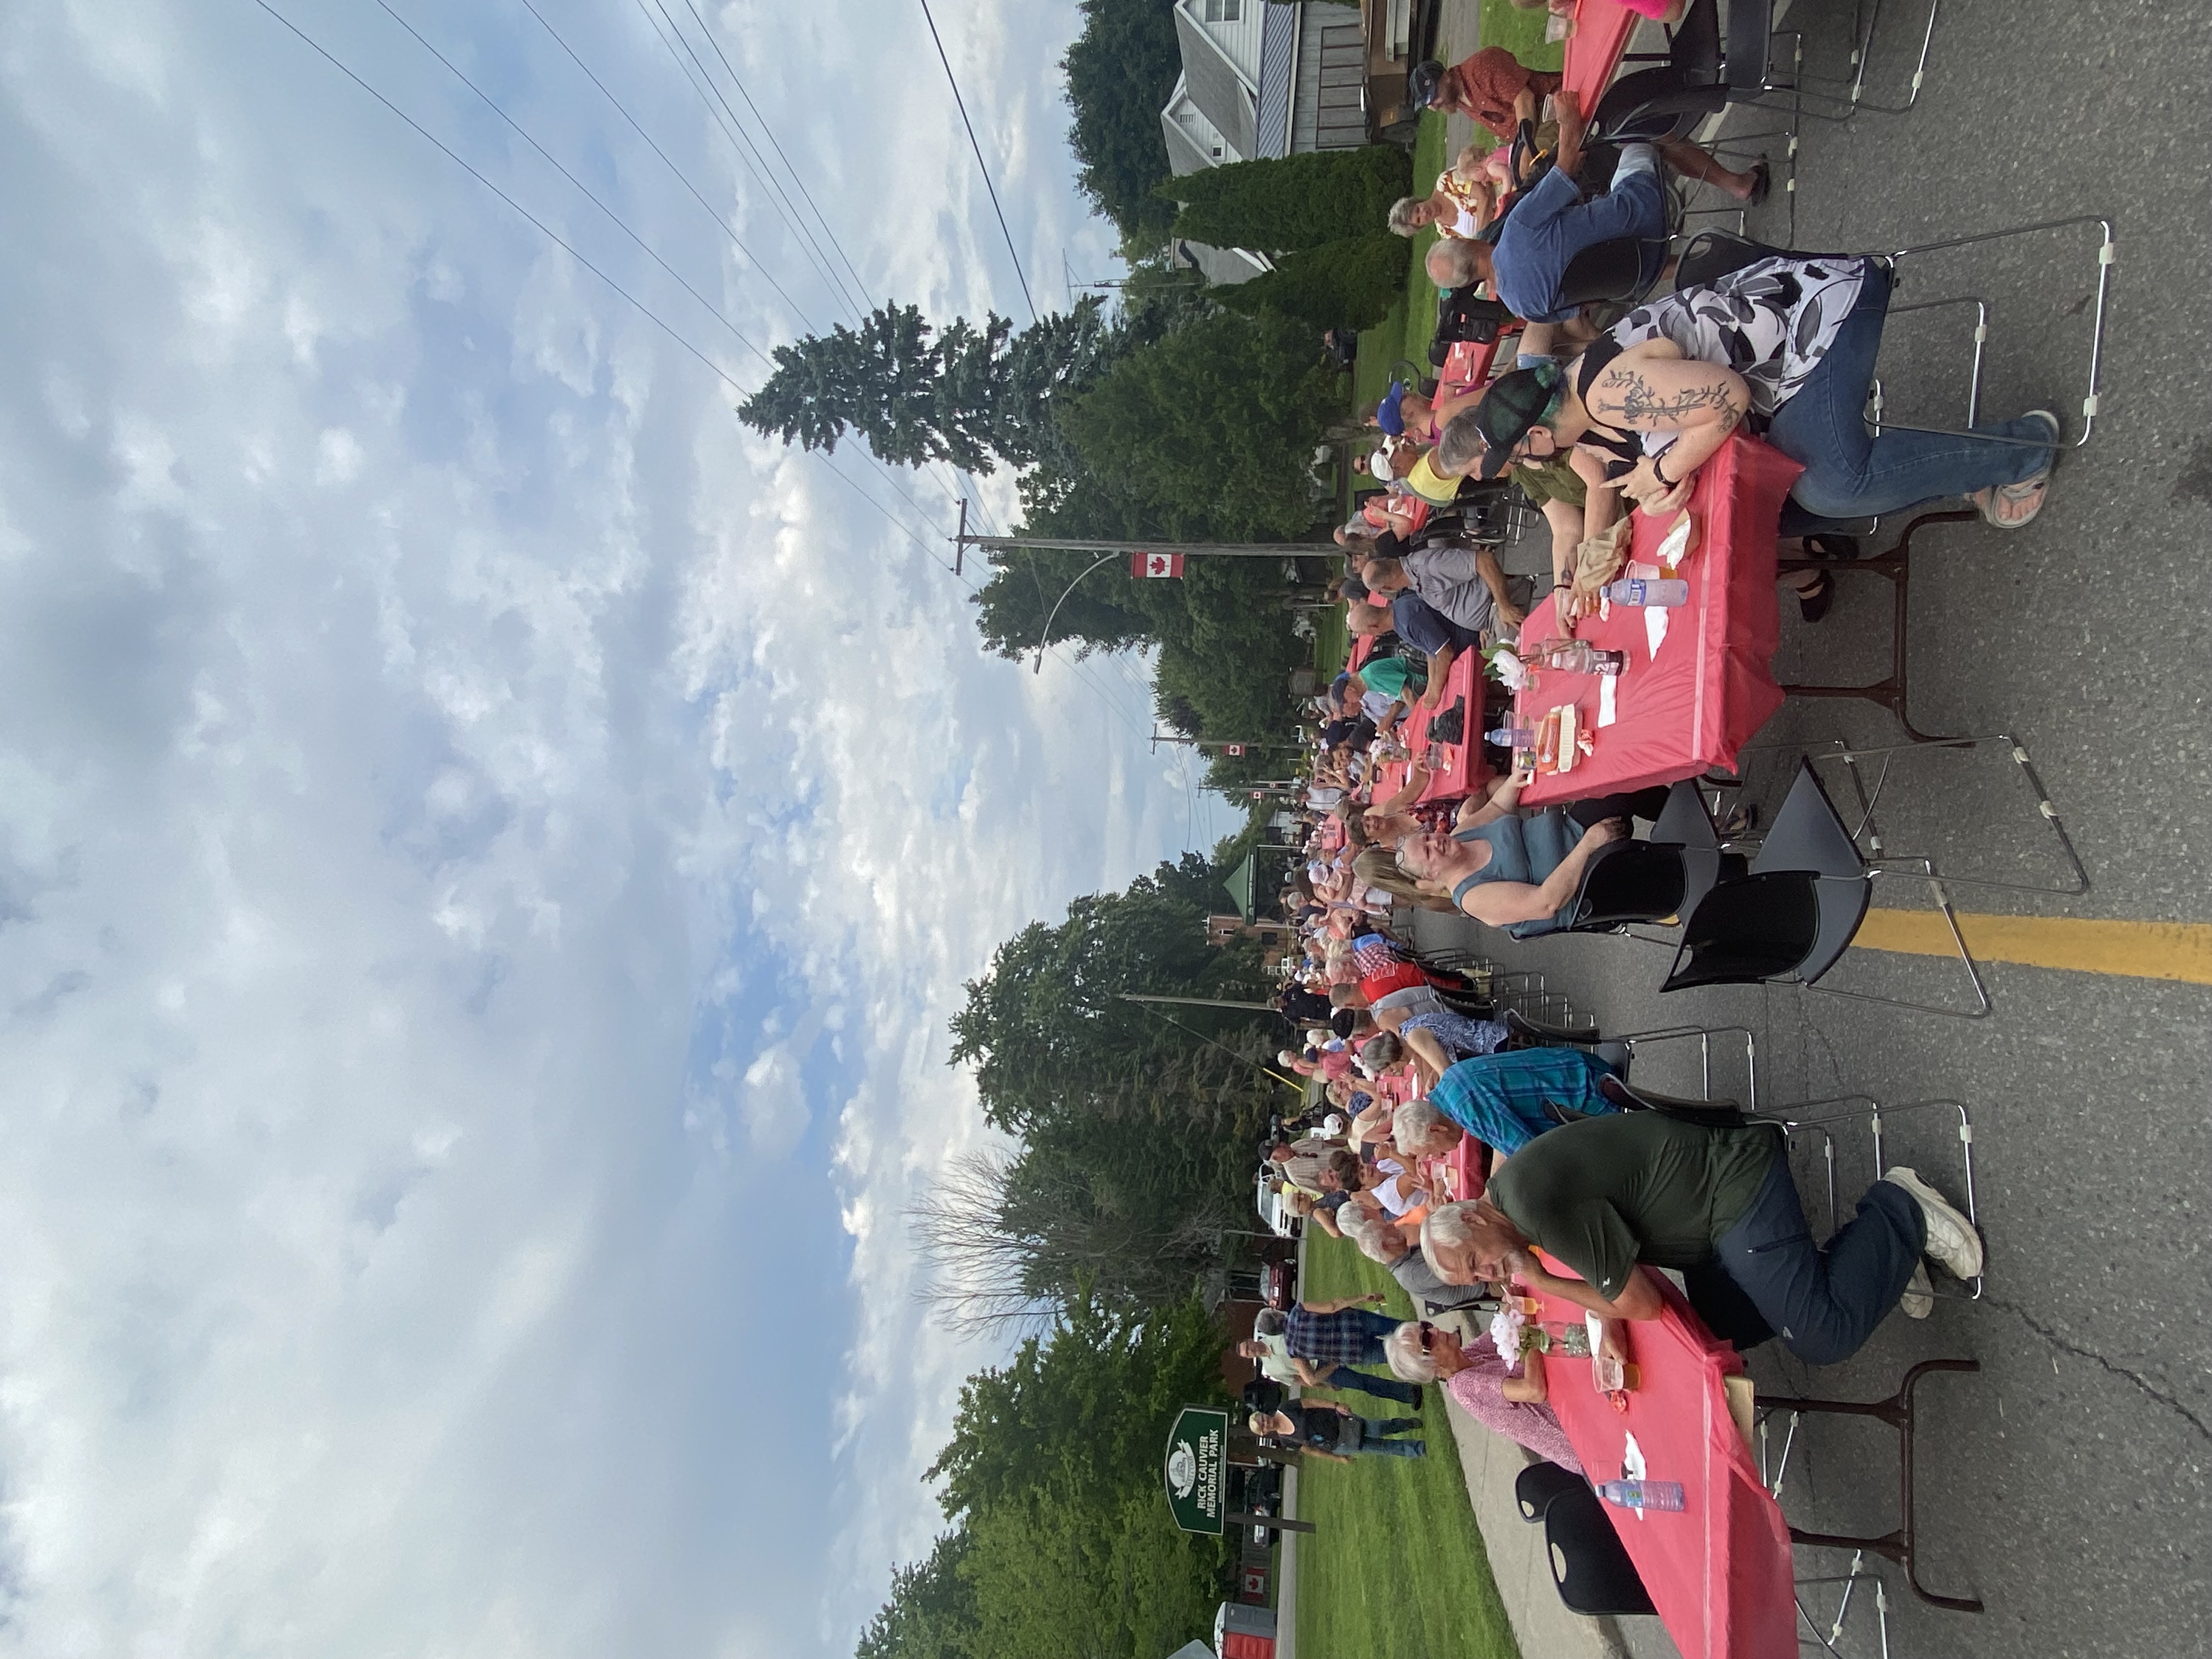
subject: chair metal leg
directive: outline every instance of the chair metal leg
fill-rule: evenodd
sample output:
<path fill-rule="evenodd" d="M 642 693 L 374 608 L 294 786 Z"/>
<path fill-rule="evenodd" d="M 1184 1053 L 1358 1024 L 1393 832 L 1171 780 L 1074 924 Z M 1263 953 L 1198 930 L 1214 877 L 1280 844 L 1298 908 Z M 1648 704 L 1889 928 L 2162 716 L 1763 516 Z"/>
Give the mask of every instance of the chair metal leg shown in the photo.
<path fill-rule="evenodd" d="M 1966 1103 L 1953 1098 L 1931 1098 L 1885 1107 L 1871 1096 L 1855 1094 L 1796 1104 L 1760 1115 L 1782 1124 L 1787 1133 L 1818 1132 L 1826 1141 L 1828 1231 L 1832 1235 L 1840 1221 L 1837 1196 L 1834 1141 L 1828 1127 L 1863 1116 L 1870 1139 L 1874 1179 L 1881 1179 L 1888 1164 L 1883 1136 L 1885 1118 L 1905 1113 L 1932 1110 L 1954 1115 L 1960 1148 L 1965 1214 L 1978 1231 L 1978 1219 L 1973 1164 L 1973 1128 Z M 1978 1300 L 1984 1295 L 1985 1274 L 1978 1274 L 1970 1281 L 1959 1281 L 1967 1287 L 1956 1299 Z M 1811 1109 L 1837 1107 L 1839 1110 L 1817 1111 Z"/>
<path fill-rule="evenodd" d="M 1750 1029 L 1742 1026 L 1715 1027 L 1685 1025 L 1620 1035 L 1613 1039 L 1627 1045 L 1632 1060 L 1639 1047 L 1693 1038 L 1698 1042 L 1701 1073 L 1701 1098 L 1712 1100 L 1711 1041 L 1717 1036 L 1739 1036 L 1743 1039 L 1747 1077 L 1745 1109 L 1758 1112 L 1758 1082 L 1755 1037 Z"/>
<path fill-rule="evenodd" d="M 1864 94 L 1867 61 L 1874 30 L 1879 20 L 1881 0 L 1875 0 L 1862 29 L 1855 15 L 1850 76 L 1809 74 L 1803 71 L 1802 35 L 1797 36 L 1794 79 L 1802 87 L 1804 82 L 1849 87 L 1846 93 L 1826 93 L 1805 89 L 1805 94 L 1824 103 L 1842 106 L 1839 114 L 1809 108 L 1803 112 L 1815 118 L 1841 122 L 1862 110 L 1887 113 L 1908 113 L 1915 106 L 1924 84 L 1926 68 L 1941 0 L 1932 0 L 1918 55 L 1910 82 L 1907 99 L 1903 104 L 1885 104 L 1868 100 Z"/>
<path fill-rule="evenodd" d="M 1863 836 L 1877 873 L 1908 873 L 1887 871 L 1883 866 L 1893 862 L 1914 863 L 1925 867 L 1914 872 L 1933 882 L 2002 890 L 2074 896 L 2090 891 L 2091 881 L 2062 818 L 2023 744 L 2009 734 L 2000 733 L 1939 739 L 1900 745 L 1855 748 L 1841 744 L 1809 760 L 1842 760 L 1863 811 L 1861 820 L 1851 830 L 1855 839 Z M 1897 757 L 1936 750 L 1970 750 L 1989 744 L 2003 744 L 2035 800 L 2037 815 L 2049 826 L 2071 875 L 2066 885 L 2051 885 L 2002 881 L 1937 872 L 1926 858 L 1892 854 L 1885 845 L 1874 813 L 1887 781 L 1890 768 Z M 1860 762 L 1879 760 L 1871 792 L 1867 788 Z"/>
<path fill-rule="evenodd" d="M 2081 404 L 2082 432 L 2072 447 L 2077 448 L 2087 444 L 2094 431 L 2100 404 L 2100 375 L 2111 270 L 2116 260 L 2116 243 L 2111 221 L 2098 216 L 2078 216 L 1998 231 L 1976 234 L 1898 249 L 1884 256 L 1893 263 L 1905 258 L 2001 240 L 2085 226 L 2095 226 L 2100 234 L 2097 282 L 2089 356 L 2087 387 Z M 1950 434 L 1950 428 L 1905 428 Z"/>
<path fill-rule="evenodd" d="M 1799 985 L 1806 992 L 1919 1011 L 1959 1019 L 1987 1018 L 1993 1008 L 1985 981 L 1966 940 L 1943 882 L 1930 867 L 1917 873 L 1928 883 L 1933 902 L 1947 924 L 1958 959 L 1965 970 L 1976 1004 L 1972 1008 L 1958 1008 L 1833 988 L 1824 983 Z M 1865 878 L 1869 881 L 1888 872 L 1870 867 Z"/>
<path fill-rule="evenodd" d="M 1844 1402 L 1784 1396 L 1761 1396 L 1757 1403 L 1767 1410 L 1870 1417 L 1888 1424 L 1899 1435 L 1901 1514 L 1899 1527 L 1878 1537 L 1822 1534 L 1791 1527 L 1790 1534 L 1795 1543 L 1871 1552 L 1901 1566 L 1914 1594 L 1932 1605 L 1959 1612 L 1981 1613 L 1984 1606 L 1979 1599 L 1944 1595 L 1927 1589 L 1918 1579 L 1915 1560 L 1914 1467 L 1915 1392 L 1922 1377 L 1935 1372 L 1978 1373 L 1980 1368 L 1975 1360 L 1942 1359 L 1922 1362 L 1908 1370 L 1897 1393 L 1883 1401 Z"/>

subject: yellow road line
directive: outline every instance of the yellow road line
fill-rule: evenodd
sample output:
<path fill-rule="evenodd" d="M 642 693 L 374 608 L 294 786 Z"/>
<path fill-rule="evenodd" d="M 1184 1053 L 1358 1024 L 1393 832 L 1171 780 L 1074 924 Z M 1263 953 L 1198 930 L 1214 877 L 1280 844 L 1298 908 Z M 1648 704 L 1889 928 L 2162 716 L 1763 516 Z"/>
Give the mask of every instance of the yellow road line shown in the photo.
<path fill-rule="evenodd" d="M 2011 963 L 2058 969 L 2212 984 L 2212 924 L 1960 914 L 1961 932 L 1977 961 Z M 1852 945 L 1863 948 L 1931 956 L 1954 956 L 1955 948 L 1941 915 L 1936 911 L 1870 909 Z"/>

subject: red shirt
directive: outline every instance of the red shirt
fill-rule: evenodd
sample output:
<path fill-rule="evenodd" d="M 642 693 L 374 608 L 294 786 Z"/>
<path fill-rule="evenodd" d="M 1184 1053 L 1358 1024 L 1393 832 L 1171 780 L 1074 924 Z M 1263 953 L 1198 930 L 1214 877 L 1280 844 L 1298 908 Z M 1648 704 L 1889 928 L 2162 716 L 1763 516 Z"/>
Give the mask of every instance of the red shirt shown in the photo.
<path fill-rule="evenodd" d="M 1425 985 L 1429 981 L 1417 963 L 1401 960 L 1377 972 L 1364 975 L 1359 981 L 1360 988 L 1370 1005 L 1376 1000 L 1395 991 Z"/>
<path fill-rule="evenodd" d="M 1449 101 L 1500 138 L 1510 138 L 1517 129 L 1513 104 L 1523 91 L 1533 91 L 1540 99 L 1559 90 L 1561 76 L 1529 70 L 1504 48 L 1493 46 L 1479 51 L 1446 72 L 1443 82 Z"/>

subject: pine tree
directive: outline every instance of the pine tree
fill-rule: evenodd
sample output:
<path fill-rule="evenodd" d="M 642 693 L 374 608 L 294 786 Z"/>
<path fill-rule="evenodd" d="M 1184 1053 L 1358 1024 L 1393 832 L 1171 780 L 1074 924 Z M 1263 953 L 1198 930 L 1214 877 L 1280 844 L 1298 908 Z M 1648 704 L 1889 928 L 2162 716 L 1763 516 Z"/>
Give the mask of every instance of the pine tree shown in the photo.
<path fill-rule="evenodd" d="M 1048 316 L 1017 335 L 1010 320 L 989 313 L 981 326 L 962 319 L 935 330 L 912 305 L 879 307 L 855 331 L 842 326 L 775 349 L 775 373 L 737 412 L 748 427 L 809 449 L 833 452 L 848 431 L 857 431 L 878 459 L 895 465 L 945 460 L 970 471 L 989 472 L 998 460 L 1019 468 L 1036 461 L 1055 441 L 1048 410 L 1054 397 L 1086 388 L 1114 358 L 1119 336 L 1101 319 L 1099 301 L 1087 297 L 1066 313 Z"/>
<path fill-rule="evenodd" d="M 1385 230 L 1389 207 L 1412 190 L 1411 156 L 1395 146 L 1379 145 L 1236 163 L 1172 179 L 1157 187 L 1158 193 L 1182 203 L 1172 234 L 1215 246 L 1247 248 L 1271 254 L 1303 249 Z"/>

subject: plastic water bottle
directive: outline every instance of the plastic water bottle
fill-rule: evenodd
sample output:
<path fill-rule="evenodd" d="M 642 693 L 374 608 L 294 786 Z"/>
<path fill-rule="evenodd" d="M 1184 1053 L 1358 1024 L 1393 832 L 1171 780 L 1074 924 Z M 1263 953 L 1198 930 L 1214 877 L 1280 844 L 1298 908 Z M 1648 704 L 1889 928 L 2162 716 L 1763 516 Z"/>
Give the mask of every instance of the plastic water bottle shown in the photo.
<path fill-rule="evenodd" d="M 1687 604 L 1690 586 L 1686 579 L 1662 579 L 1632 578 L 1615 581 L 1604 586 L 1603 594 L 1611 604 L 1630 606 L 1653 606 L 1671 607 Z"/>
<path fill-rule="evenodd" d="M 1484 734 L 1486 742 L 1509 750 L 1534 748 L 1538 734 L 1534 728 L 1514 724 L 1510 722 Z"/>
<path fill-rule="evenodd" d="M 1621 1480 L 1600 1483 L 1595 1490 L 1605 1502 L 1626 1509 L 1680 1511 L 1685 1508 L 1685 1489 L 1680 1482 Z"/>

